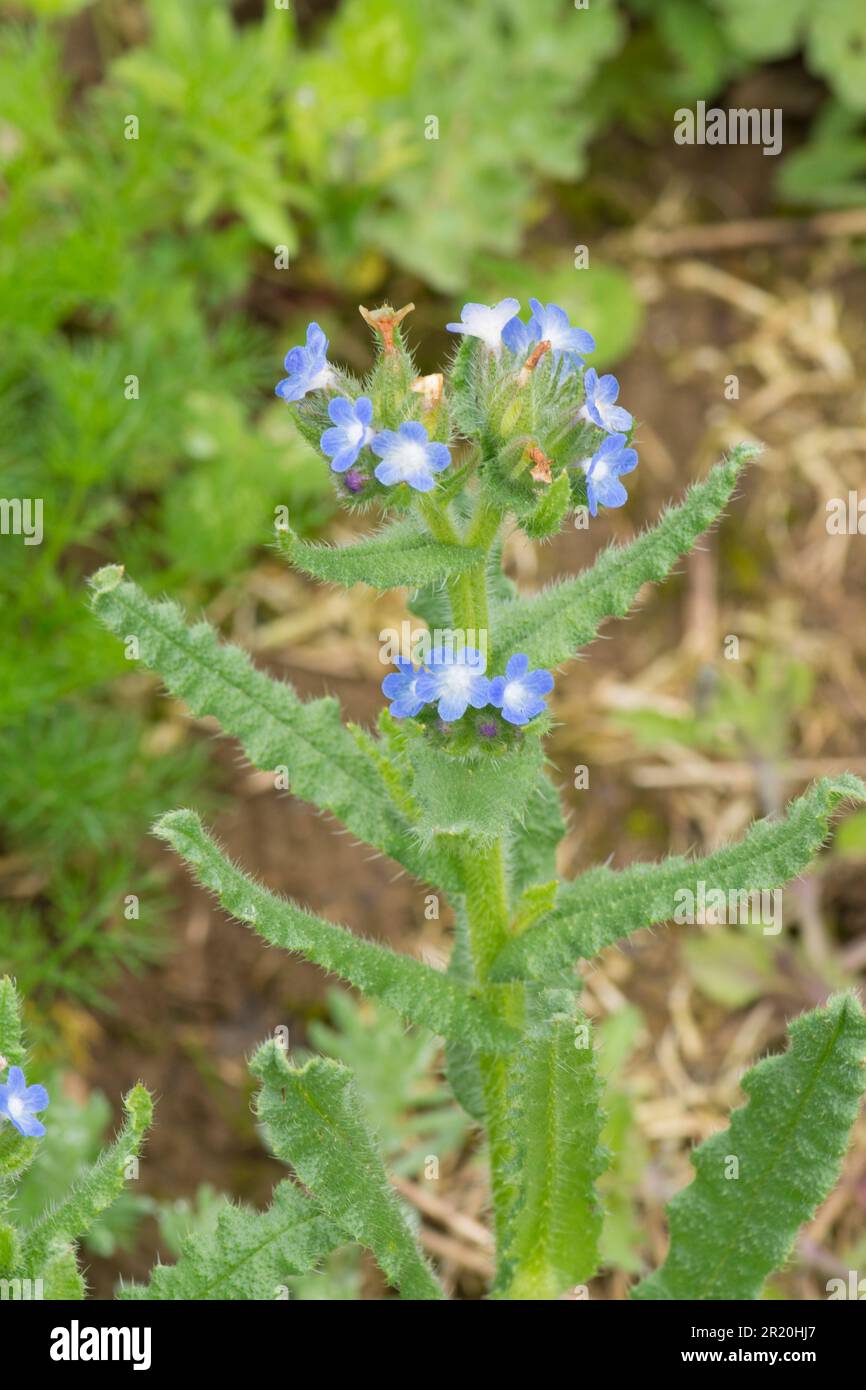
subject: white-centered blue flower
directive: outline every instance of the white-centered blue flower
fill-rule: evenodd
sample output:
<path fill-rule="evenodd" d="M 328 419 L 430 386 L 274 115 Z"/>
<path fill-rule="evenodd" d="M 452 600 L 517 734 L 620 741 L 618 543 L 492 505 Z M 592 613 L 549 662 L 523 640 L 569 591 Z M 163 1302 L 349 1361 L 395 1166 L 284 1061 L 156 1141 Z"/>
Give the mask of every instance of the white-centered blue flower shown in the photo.
<path fill-rule="evenodd" d="M 434 648 L 430 655 L 428 670 L 420 674 L 416 683 L 417 696 L 425 702 L 438 702 L 437 711 L 440 719 L 447 723 L 461 718 L 469 706 L 479 710 L 488 704 L 490 683 L 485 674 L 486 659 L 476 649 L 465 648 L 456 652 L 446 648 Z"/>
<path fill-rule="evenodd" d="M 599 377 L 594 368 L 588 368 L 584 374 L 585 402 L 580 412 L 581 416 L 609 433 L 628 432 L 631 428 L 634 418 L 627 410 L 615 404 L 619 393 L 619 383 L 611 373 Z"/>
<path fill-rule="evenodd" d="M 321 449 L 331 460 L 331 470 L 341 473 L 346 472 L 357 459 L 363 447 L 371 442 L 373 435 L 371 425 L 373 410 L 371 399 L 361 396 L 354 403 L 343 397 L 334 398 L 329 404 L 328 413 L 334 427 L 323 431 L 320 442 Z"/>
<path fill-rule="evenodd" d="M 500 353 L 505 325 L 521 310 L 519 300 L 507 297 L 494 306 L 472 303 L 465 304 L 461 311 L 461 322 L 446 324 L 448 331 L 478 338 L 494 353 Z"/>
<path fill-rule="evenodd" d="M 429 440 L 426 428 L 418 421 L 409 421 L 400 425 L 397 431 L 384 430 L 375 435 L 371 442 L 371 448 L 382 460 L 375 468 L 375 476 L 382 484 L 389 486 L 404 482 L 417 491 L 428 492 L 435 487 L 435 474 L 447 468 L 451 460 L 449 446 Z"/>
<path fill-rule="evenodd" d="M 27 1086 L 23 1070 L 19 1067 L 14 1066 L 9 1069 L 7 1082 L 0 1085 L 0 1115 L 8 1118 L 16 1129 L 25 1137 L 42 1137 L 45 1133 L 45 1128 L 36 1117 L 37 1113 L 47 1108 L 49 1101 L 48 1093 L 42 1085 Z"/>
<path fill-rule="evenodd" d="M 419 677 L 424 673 L 415 668 L 410 661 L 398 657 L 395 663 L 399 671 L 386 675 L 382 682 L 381 689 L 388 699 L 392 701 L 389 712 L 396 718 L 415 717 L 427 701 L 418 695 L 417 685 Z"/>
<path fill-rule="evenodd" d="M 546 669 L 528 670 L 528 657 L 524 654 L 515 654 L 509 659 L 504 676 L 496 676 L 490 681 L 489 696 L 490 704 L 501 708 L 503 720 L 515 725 L 524 725 L 547 709 L 545 697 L 554 687 L 554 677 Z"/>
<path fill-rule="evenodd" d="M 566 375 L 583 364 L 583 356 L 595 350 L 595 342 L 591 334 L 582 329 L 572 327 L 567 312 L 555 304 L 542 305 L 537 299 L 531 298 L 529 302 L 532 313 L 530 324 L 534 330 L 537 340 L 550 342 L 553 361 L 564 364 Z"/>
<path fill-rule="evenodd" d="M 312 391 L 326 388 L 334 383 L 335 378 L 333 369 L 327 361 L 328 340 L 318 324 L 313 322 L 308 325 L 305 346 L 294 346 L 286 355 L 284 363 L 288 376 L 276 384 L 275 393 L 288 402 L 296 402 Z"/>
<path fill-rule="evenodd" d="M 633 470 L 638 464 L 638 455 L 636 450 L 627 446 L 627 436 L 620 433 L 607 436 L 591 459 L 583 460 L 581 464 L 586 474 L 587 501 L 591 515 L 595 518 L 599 504 L 611 509 L 621 506 L 629 499 L 626 489 L 619 480 L 620 476 Z"/>

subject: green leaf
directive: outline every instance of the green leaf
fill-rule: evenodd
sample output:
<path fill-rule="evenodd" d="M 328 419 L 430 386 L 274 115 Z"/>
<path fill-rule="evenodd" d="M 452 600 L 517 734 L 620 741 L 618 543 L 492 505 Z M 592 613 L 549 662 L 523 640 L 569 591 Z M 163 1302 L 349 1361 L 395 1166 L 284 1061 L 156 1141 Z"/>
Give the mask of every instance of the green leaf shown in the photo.
<path fill-rule="evenodd" d="M 506 846 L 506 863 L 511 900 L 513 905 L 527 889 L 539 883 L 545 883 L 556 877 L 556 850 L 567 832 L 559 793 L 543 771 L 539 776 L 536 789 L 529 799 L 522 819 L 511 827 Z"/>
<path fill-rule="evenodd" d="M 43 1296 L 46 1301 L 84 1301 L 86 1291 L 84 1280 L 78 1268 L 74 1247 L 68 1247 L 60 1250 L 46 1262 L 41 1274 L 43 1282 Z"/>
<path fill-rule="evenodd" d="M 387 1176 L 378 1147 L 363 1117 L 363 1106 L 349 1069 L 327 1058 L 312 1058 L 301 1070 L 292 1066 L 281 1047 L 272 1041 L 258 1049 L 250 1068 L 262 1083 L 256 1110 L 265 1127 L 275 1156 L 291 1165 L 329 1218 L 356 1240 L 370 1249 L 388 1279 L 406 1299 L 441 1299 L 443 1294 L 418 1247 Z"/>
<path fill-rule="evenodd" d="M 0 981 L 0 1054 L 9 1066 L 21 1066 L 25 1056 L 22 1022 L 22 1010 L 21 1001 L 13 981 L 9 976 L 4 976 Z"/>
<path fill-rule="evenodd" d="M 239 739 L 251 763 L 265 771 L 287 766 L 293 794 L 337 816 L 354 834 L 395 859 L 419 877 L 442 887 L 455 886 L 448 859 L 433 847 L 423 850 L 407 821 L 395 807 L 379 774 L 341 721 L 338 702 L 328 697 L 303 703 L 288 683 L 273 680 L 255 669 L 241 648 L 220 642 L 214 628 L 203 622 L 189 628 L 177 604 L 152 602 L 138 586 L 123 579 L 122 567 L 108 566 L 91 577 L 93 610 L 104 624 L 126 642 L 131 636 L 138 639 L 140 661 L 161 674 L 169 691 L 185 700 L 194 714 L 216 716 L 226 733 Z"/>
<path fill-rule="evenodd" d="M 519 1190 L 511 1223 L 511 1240 L 505 1255 L 505 1270 L 517 1270 L 509 1278 L 503 1295 L 511 1299 L 555 1299 L 569 1287 L 586 1281 L 596 1272 L 603 1215 L 594 1184 L 606 1167 L 606 1155 L 599 1143 L 603 1120 L 600 1104 L 601 1089 L 589 1025 L 582 1014 L 556 1012 L 544 1030 L 528 1038 L 509 1071 L 509 1120 L 519 1173 Z"/>
<path fill-rule="evenodd" d="M 483 552 L 471 547 L 436 541 L 412 519 L 395 522 L 373 537 L 342 546 L 301 541 L 292 530 L 283 529 L 277 533 L 279 548 L 296 568 L 318 579 L 347 586 L 362 582 L 380 590 L 403 586 L 419 588 L 440 583 L 448 578 L 465 573 L 484 560 Z"/>
<path fill-rule="evenodd" d="M 557 534 L 571 505 L 571 489 L 567 470 L 563 470 L 553 482 L 545 488 L 534 506 L 521 517 L 521 527 L 530 538 L 540 540 Z"/>
<path fill-rule="evenodd" d="M 131 1160 L 138 1157 L 147 1130 L 152 1120 L 153 1106 L 149 1092 L 139 1083 L 124 1098 L 126 1120 L 115 1142 L 107 1148 L 57 1205 L 49 1210 L 25 1232 L 22 1245 L 22 1263 L 25 1274 L 34 1277 L 39 1275 L 44 1263 L 58 1253 L 58 1248 L 68 1244 L 86 1234 L 96 1219 L 124 1189 Z"/>
<path fill-rule="evenodd" d="M 706 481 L 691 486 L 681 504 L 668 510 L 654 527 L 626 546 L 611 546 L 601 554 L 592 567 L 575 578 L 551 585 L 534 598 L 516 601 L 503 607 L 493 625 L 498 654 L 527 653 L 531 667 L 554 667 L 571 658 L 579 648 L 592 641 L 605 619 L 627 613 L 641 587 L 649 581 L 660 581 L 718 517 L 730 499 L 742 467 L 759 452 L 756 445 L 742 444 L 713 469 Z"/>
<path fill-rule="evenodd" d="M 184 1238 L 176 1265 L 154 1267 L 147 1284 L 124 1286 L 118 1293 L 119 1299 L 200 1301 L 215 1300 L 273 1300 L 289 1276 L 310 1272 L 323 1256 L 346 1241 L 345 1233 L 288 1179 L 275 1187 L 270 1207 L 262 1213 L 224 1200 L 214 1228 L 191 1234 Z"/>
<path fill-rule="evenodd" d="M 577 958 L 589 959 L 614 942 L 640 928 L 672 919 L 683 891 L 697 892 L 697 884 L 702 881 L 707 889 L 744 893 L 779 888 L 806 868 L 826 838 L 830 816 L 843 798 L 866 799 L 866 788 L 858 778 L 845 773 L 839 777 L 822 779 L 791 804 L 784 819 L 764 819 L 755 823 L 742 841 L 694 862 L 676 856 L 656 864 L 639 864 L 620 872 L 597 866 L 561 888 L 553 912 L 503 947 L 490 973 L 493 979 L 540 977 L 557 972 Z"/>
<path fill-rule="evenodd" d="M 362 938 L 344 928 L 313 915 L 287 899 L 275 895 L 234 866 L 205 831 L 198 816 L 190 810 L 178 810 L 161 817 L 153 832 L 166 841 L 187 861 L 201 883 L 215 893 L 224 909 L 253 928 L 270 944 L 301 953 L 326 970 L 334 972 L 372 998 L 381 1000 L 409 1019 L 443 1035 L 457 1034 L 477 1047 L 496 1051 L 514 1045 L 515 1033 L 484 1007 L 479 993 L 419 961 Z"/>
<path fill-rule="evenodd" d="M 748 1073 L 741 1084 L 749 1103 L 733 1113 L 729 1129 L 713 1135 L 694 1152 L 695 1179 L 669 1203 L 670 1248 L 663 1266 L 637 1286 L 632 1295 L 639 1299 L 702 1300 L 756 1299 L 767 1276 L 786 1260 L 800 1226 L 809 1219 L 836 1182 L 864 1087 L 863 1061 L 866 1054 L 866 1020 L 854 995 L 844 993 L 831 999 L 828 1006 L 801 1016 L 790 1024 L 790 1048 L 785 1054 L 765 1059 Z"/>

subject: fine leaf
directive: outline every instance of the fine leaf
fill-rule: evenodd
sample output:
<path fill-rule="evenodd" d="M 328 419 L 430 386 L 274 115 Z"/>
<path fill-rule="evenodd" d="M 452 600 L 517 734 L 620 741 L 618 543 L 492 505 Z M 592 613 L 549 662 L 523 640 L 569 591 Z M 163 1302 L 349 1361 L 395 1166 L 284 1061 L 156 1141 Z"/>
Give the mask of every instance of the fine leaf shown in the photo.
<path fill-rule="evenodd" d="M 8 975 L 0 978 L 0 1054 L 9 1066 L 21 1066 L 24 1060 L 25 1052 L 23 1037 L 21 1001 L 12 980 Z"/>
<path fill-rule="evenodd" d="M 601 1091 L 590 1027 L 581 1013 L 554 1013 L 545 1028 L 529 1038 L 511 1066 L 509 1077 L 509 1119 L 519 1172 L 519 1189 L 511 1225 L 511 1240 L 505 1259 L 505 1268 L 515 1270 L 503 1292 L 510 1299 L 555 1299 L 569 1287 L 587 1281 L 596 1272 L 603 1213 L 596 1192 L 596 1181 L 606 1166 L 606 1156 L 599 1143 L 603 1120 L 600 1104 Z"/>
<path fill-rule="evenodd" d="M 608 547 L 589 569 L 575 578 L 551 585 L 534 598 L 517 600 L 503 607 L 494 628 L 497 652 L 507 656 L 515 652 L 526 653 L 531 667 L 554 667 L 569 659 L 595 637 L 601 624 L 608 618 L 626 615 L 644 583 L 662 580 L 720 515 L 732 495 L 740 470 L 757 452 L 757 446 L 743 444 L 734 449 L 728 458 L 716 465 L 706 480 L 691 487 L 680 504 L 668 510 L 656 525 L 628 545 Z"/>
<path fill-rule="evenodd" d="M 560 888 L 554 911 L 503 947 L 492 968 L 492 978 L 545 977 L 579 958 L 593 958 L 604 948 L 642 927 L 670 920 L 676 912 L 680 894 L 689 890 L 696 895 L 699 882 L 723 893 L 745 894 L 779 888 L 805 869 L 826 839 L 830 817 L 841 799 L 866 799 L 866 786 L 850 773 L 816 782 L 804 795 L 791 803 L 783 819 L 763 819 L 754 824 L 742 841 L 696 861 L 674 856 L 658 864 L 639 864 L 620 872 L 599 866 Z"/>
<path fill-rule="evenodd" d="M 749 1102 L 732 1114 L 730 1128 L 708 1138 L 691 1156 L 697 1175 L 669 1204 L 670 1248 L 663 1266 L 636 1287 L 632 1296 L 641 1299 L 696 1300 L 740 1300 L 757 1298 L 768 1275 L 786 1260 L 800 1226 L 809 1219 L 836 1182 L 863 1091 L 866 1048 L 866 1019 L 854 994 L 840 994 L 826 1005 L 794 1020 L 789 1027 L 790 1047 L 786 1053 L 763 1060 L 746 1075 L 741 1086 Z"/>
<path fill-rule="evenodd" d="M 470 987 L 412 958 L 355 935 L 345 928 L 317 917 L 291 901 L 274 894 L 234 866 L 205 831 L 198 816 L 190 810 L 178 810 L 161 817 L 153 832 L 172 845 L 191 867 L 199 881 L 216 895 L 224 909 L 253 928 L 269 943 L 302 954 L 326 970 L 334 972 L 372 998 L 383 1001 L 406 1018 L 444 1036 L 458 1035 L 474 1046 L 494 1051 L 514 1045 L 516 1034 L 489 1011 Z"/>
<path fill-rule="evenodd" d="M 429 744 L 425 738 L 413 739 L 406 748 L 414 773 L 413 792 L 420 811 L 418 830 L 424 836 L 448 835 L 456 837 L 470 837 L 480 843 L 493 841 L 526 813 L 527 806 L 538 786 L 543 760 L 542 748 L 537 738 L 527 737 L 526 741 L 496 758 L 482 756 L 473 760 L 457 758 Z"/>
<path fill-rule="evenodd" d="M 98 1216 L 111 1205 L 123 1190 L 128 1177 L 130 1161 L 138 1157 L 152 1118 L 153 1106 L 151 1096 L 144 1086 L 138 1084 L 124 1098 L 125 1122 L 115 1142 L 101 1153 L 97 1160 L 57 1205 L 49 1210 L 26 1231 L 22 1245 L 22 1265 L 27 1276 L 38 1276 L 44 1262 L 58 1252 L 58 1247 L 69 1243 L 86 1234 Z"/>
<path fill-rule="evenodd" d="M 541 772 L 538 778 L 537 787 L 528 802 L 522 819 L 512 826 L 506 842 L 506 860 L 510 897 L 513 905 L 528 888 L 539 883 L 546 883 L 556 876 L 556 851 L 567 830 L 559 794 L 545 773 Z"/>
<path fill-rule="evenodd" d="M 262 1082 L 256 1110 L 266 1129 L 274 1156 L 291 1165 L 328 1217 L 356 1241 L 370 1248 L 388 1280 L 407 1299 L 441 1299 L 443 1294 L 418 1247 L 387 1176 L 377 1144 L 364 1119 L 362 1102 L 349 1069 L 331 1059 L 315 1057 L 299 1069 L 292 1066 L 278 1043 L 264 1043 L 251 1062 L 251 1070 Z"/>
<path fill-rule="evenodd" d="M 117 1293 L 120 1299 L 200 1301 L 211 1300 L 275 1300 L 288 1276 L 310 1272 L 323 1256 L 346 1241 L 345 1233 L 320 1211 L 290 1180 L 276 1186 L 269 1209 L 261 1212 L 225 1201 L 217 1218 L 215 1229 L 186 1236 L 175 1265 L 157 1265 L 151 1272 L 147 1285 L 126 1285 Z"/>
<path fill-rule="evenodd" d="M 341 721 L 339 703 L 330 697 L 302 702 L 288 682 L 274 680 L 254 668 L 247 655 L 237 646 L 221 643 L 215 630 L 205 621 L 188 627 L 181 609 L 174 602 L 153 602 L 136 584 L 123 579 L 122 567 L 110 565 L 91 577 L 92 605 L 99 619 L 126 643 L 136 638 L 138 660 L 161 675 L 168 690 L 184 700 L 196 716 L 215 715 L 225 732 L 239 740 L 254 767 L 271 771 L 286 766 L 293 794 L 337 816 L 357 837 L 394 858 L 419 877 L 448 888 L 448 863 L 433 847 L 423 850 L 404 817 L 398 812 L 374 766 Z"/>
<path fill-rule="evenodd" d="M 483 560 L 483 553 L 474 548 L 437 541 L 419 529 L 414 521 L 401 520 L 392 524 L 375 536 L 342 546 L 303 541 L 291 530 L 284 528 L 278 532 L 278 546 L 295 567 L 315 578 L 349 587 L 360 582 L 380 590 L 403 586 L 418 588 L 434 585 L 471 569 Z"/>

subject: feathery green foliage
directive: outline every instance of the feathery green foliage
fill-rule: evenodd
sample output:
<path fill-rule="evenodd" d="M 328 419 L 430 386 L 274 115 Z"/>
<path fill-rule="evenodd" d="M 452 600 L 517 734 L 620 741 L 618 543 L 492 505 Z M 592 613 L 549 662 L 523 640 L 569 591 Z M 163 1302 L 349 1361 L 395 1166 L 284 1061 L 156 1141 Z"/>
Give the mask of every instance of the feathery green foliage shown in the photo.
<path fill-rule="evenodd" d="M 866 1018 L 855 996 L 841 993 L 826 1005 L 792 1021 L 789 1051 L 761 1061 L 741 1082 L 749 1103 L 733 1112 L 730 1128 L 712 1136 L 694 1151 L 695 1179 L 670 1202 L 670 1250 L 662 1267 L 638 1285 L 632 1296 L 643 1299 L 756 1299 L 767 1276 L 786 1261 L 799 1227 L 810 1218 L 836 1181 L 863 1092 L 866 1051 Z"/>
<path fill-rule="evenodd" d="M 361 1102 L 349 1069 L 329 1059 L 313 1058 L 301 1070 L 292 1066 L 278 1043 L 268 1042 L 258 1051 L 250 1066 L 262 1083 L 257 1109 L 275 1155 L 291 1165 L 327 1215 L 374 1254 L 385 1275 L 405 1299 L 438 1299 L 444 1296 L 423 1257 L 388 1180 L 378 1147 L 363 1119 Z"/>

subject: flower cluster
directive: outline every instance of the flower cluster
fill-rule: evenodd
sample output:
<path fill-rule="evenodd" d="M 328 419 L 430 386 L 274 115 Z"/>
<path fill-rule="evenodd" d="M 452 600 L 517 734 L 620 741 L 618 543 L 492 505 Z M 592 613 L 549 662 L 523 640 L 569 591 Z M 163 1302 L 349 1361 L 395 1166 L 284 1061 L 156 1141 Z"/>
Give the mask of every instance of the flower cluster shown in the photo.
<path fill-rule="evenodd" d="M 447 324 L 449 332 L 480 341 L 491 358 L 509 374 L 515 373 L 518 385 L 543 357 L 549 363 L 556 391 L 564 387 L 566 405 L 573 381 L 581 391 L 572 420 L 587 427 L 577 445 L 590 450 L 585 456 L 567 457 L 560 461 L 582 472 L 590 515 L 597 516 L 598 506 L 620 507 L 628 498 L 620 477 L 636 468 L 639 456 L 629 442 L 634 417 L 617 402 L 620 387 L 615 377 L 584 366 L 584 357 L 596 349 L 591 334 L 572 325 L 564 308 L 531 298 L 529 320 L 521 319 L 519 300 L 507 298 L 492 306 L 469 302 L 463 306 L 460 321 Z M 372 475 L 384 489 L 404 484 L 416 492 L 429 493 L 436 485 L 436 475 L 448 468 L 452 458 L 448 444 L 431 439 L 414 406 L 406 405 L 407 418 L 394 429 L 374 427 L 375 401 L 363 393 L 352 399 L 342 393 L 348 383 L 327 360 L 328 341 L 318 323 L 309 324 L 305 345 L 292 348 L 284 360 L 288 375 L 276 386 L 277 395 L 293 405 L 314 392 L 334 392 L 326 411 L 332 426 L 317 435 L 320 448 L 350 494 L 362 492 Z M 396 325 L 412 305 L 396 314 L 387 310 L 385 326 Z M 386 352 L 394 353 L 393 329 L 383 340 Z M 549 483 L 549 467 L 532 476 Z M 368 321 L 377 328 L 378 317 L 363 311 Z M 425 395 L 415 382 L 411 389 Z"/>
<path fill-rule="evenodd" d="M 547 708 L 545 697 L 553 689 L 553 675 L 546 670 L 529 671 L 528 658 L 523 654 L 514 654 L 508 661 L 504 674 L 490 679 L 485 674 L 486 662 L 482 654 L 470 647 L 455 651 L 445 648 L 434 648 L 424 666 L 416 669 L 410 661 L 397 660 L 398 672 L 389 674 L 382 682 L 383 693 L 391 700 L 390 713 L 397 718 L 414 718 L 428 705 L 435 706 L 439 719 L 447 725 L 461 718 L 470 707 L 479 710 L 489 707 L 499 709 L 503 720 L 512 725 L 523 727 Z M 500 731 L 494 717 L 479 725 L 479 732 L 486 737 L 496 737 Z"/>
<path fill-rule="evenodd" d="M 27 1086 L 24 1073 L 20 1067 L 12 1066 L 9 1070 L 6 1083 L 0 1084 L 0 1116 L 8 1119 L 21 1135 L 28 1137 L 42 1137 L 45 1133 L 45 1128 L 36 1117 L 37 1113 L 47 1108 L 49 1101 L 48 1093 L 42 1085 Z"/>

